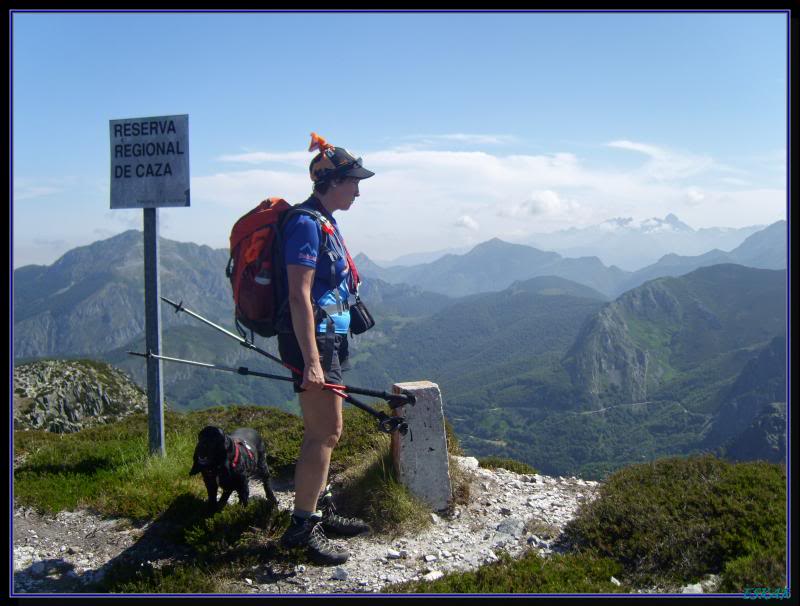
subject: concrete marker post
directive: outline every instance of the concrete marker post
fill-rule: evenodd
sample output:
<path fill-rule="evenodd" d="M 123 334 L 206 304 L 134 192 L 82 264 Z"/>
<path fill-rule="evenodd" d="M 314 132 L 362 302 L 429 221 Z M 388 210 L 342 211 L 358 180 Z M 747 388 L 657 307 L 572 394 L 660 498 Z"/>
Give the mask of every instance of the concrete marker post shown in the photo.
<path fill-rule="evenodd" d="M 393 415 L 405 417 L 409 430 L 405 437 L 396 432 L 392 433 L 392 456 L 398 480 L 415 495 L 430 505 L 434 511 L 443 511 L 449 507 L 452 497 L 449 463 L 441 393 L 437 384 L 427 381 L 419 381 L 393 385 L 393 393 L 411 392 L 416 398 L 416 405 L 408 405 L 394 409 Z"/>

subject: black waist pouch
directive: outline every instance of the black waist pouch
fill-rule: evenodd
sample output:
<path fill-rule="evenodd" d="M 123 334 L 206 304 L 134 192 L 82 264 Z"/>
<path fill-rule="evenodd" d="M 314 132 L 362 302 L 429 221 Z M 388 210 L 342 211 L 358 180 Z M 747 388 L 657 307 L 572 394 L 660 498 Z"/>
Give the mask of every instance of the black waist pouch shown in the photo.
<path fill-rule="evenodd" d="M 375 321 L 362 301 L 358 297 L 355 304 L 349 307 L 350 317 L 350 330 L 353 335 L 359 335 L 373 327 L 375 325 Z"/>

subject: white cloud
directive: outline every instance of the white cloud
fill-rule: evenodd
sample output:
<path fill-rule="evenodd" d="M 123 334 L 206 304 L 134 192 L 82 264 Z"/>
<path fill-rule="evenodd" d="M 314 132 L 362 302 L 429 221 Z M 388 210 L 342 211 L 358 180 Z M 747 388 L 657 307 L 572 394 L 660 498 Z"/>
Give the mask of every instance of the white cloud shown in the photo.
<path fill-rule="evenodd" d="M 779 212 L 780 190 L 767 190 L 731 192 L 701 180 L 703 168 L 715 166 L 712 158 L 692 163 L 693 154 L 676 155 L 656 146 L 616 140 L 614 146 L 644 154 L 648 159 L 644 170 L 595 168 L 573 153 L 523 154 L 500 155 L 486 152 L 399 148 L 363 152 L 364 164 L 377 175 L 361 183 L 360 196 L 349 212 L 336 214 L 351 250 L 379 258 L 391 258 L 407 253 L 476 243 L 475 238 L 523 239 L 523 234 L 597 224 L 616 216 L 632 217 L 636 220 L 673 213 L 695 227 L 718 225 L 736 226 L 768 223 L 761 210 L 769 208 L 772 216 Z M 164 210 L 176 216 L 165 237 L 224 246 L 233 222 L 267 196 L 281 196 L 294 203 L 304 200 L 311 191 L 306 152 L 261 152 L 252 150 L 240 156 L 223 156 L 227 162 L 265 163 L 268 167 L 228 170 L 192 178 L 192 222 L 185 221 L 186 210 Z M 685 175 L 695 175 L 695 183 L 688 185 L 682 181 Z"/>
<path fill-rule="evenodd" d="M 519 142 L 519 138 L 512 135 L 497 134 L 449 133 L 451 134 L 429 135 L 411 135 L 400 138 L 401 140 L 409 142 L 400 146 L 399 149 L 404 150 L 411 150 L 420 148 L 431 147 L 447 143 L 450 144 L 454 143 L 471 146 L 500 146 L 513 144 Z"/>
<path fill-rule="evenodd" d="M 690 204 L 700 204 L 706 199 L 706 195 L 699 188 L 691 187 L 686 190 L 686 195 L 687 199 Z"/>
<path fill-rule="evenodd" d="M 307 174 L 300 170 L 290 172 L 272 170 L 252 169 L 248 170 L 227 172 L 192 178 L 192 204 L 212 204 L 244 211 L 255 206 L 263 199 L 274 196 L 283 197 L 289 200 L 296 200 L 309 194 L 311 190 L 311 183 Z"/>
<path fill-rule="evenodd" d="M 567 216 L 580 209 L 580 205 L 573 200 L 566 199 L 553 190 L 541 190 L 532 192 L 528 198 L 518 204 L 512 204 L 500 207 L 497 212 L 499 216 L 519 218 L 529 216 L 538 217 L 548 216 L 552 217 Z"/>
<path fill-rule="evenodd" d="M 649 144 L 639 143 L 626 140 L 618 140 L 607 143 L 609 147 L 634 151 L 645 155 L 650 158 L 643 168 L 644 173 L 655 180 L 675 180 L 690 177 L 708 171 L 713 168 L 722 169 L 727 168 L 716 163 L 710 156 L 692 154 L 675 151 Z"/>
<path fill-rule="evenodd" d="M 786 209 L 787 199 L 786 192 L 778 189 L 752 189 L 741 191 L 730 191 L 720 190 L 711 192 L 706 191 L 702 205 L 688 205 L 681 211 L 677 213 L 681 220 L 695 227 L 742 227 L 752 225 L 769 224 L 787 217 Z"/>
<path fill-rule="evenodd" d="M 467 215 L 462 215 L 459 219 L 454 222 L 455 227 L 465 228 L 475 232 L 479 231 L 479 225 L 477 221 L 471 217 Z"/>

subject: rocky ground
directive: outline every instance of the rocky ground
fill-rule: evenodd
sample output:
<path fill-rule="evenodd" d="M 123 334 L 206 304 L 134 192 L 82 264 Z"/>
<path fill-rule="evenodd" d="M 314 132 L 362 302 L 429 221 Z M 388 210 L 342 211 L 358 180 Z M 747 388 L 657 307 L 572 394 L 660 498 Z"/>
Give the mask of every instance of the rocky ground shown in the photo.
<path fill-rule="evenodd" d="M 235 581 L 228 593 L 311 594 L 376 592 L 390 584 L 419 579 L 435 579 L 449 572 L 473 569 L 497 559 L 502 550 L 515 557 L 532 548 L 545 558 L 553 552 L 555 540 L 582 502 L 594 498 L 598 483 L 579 479 L 518 474 L 501 469 L 491 470 L 480 468 L 475 458 L 455 457 L 456 462 L 470 475 L 471 488 L 469 504 L 456 509 L 452 516 L 446 518 L 431 514 L 434 523 L 419 535 L 398 537 L 388 540 L 375 536 L 356 537 L 345 541 L 351 555 L 343 566 L 327 567 L 305 564 L 279 570 L 266 562 Z M 13 522 L 14 550 L 14 593 L 80 593 L 91 591 L 90 584 L 103 576 L 110 561 L 125 558 L 131 565 L 160 567 L 176 558 L 191 557 L 187 551 L 166 542 L 146 526 L 137 529 L 125 520 L 103 519 L 87 511 L 64 512 L 49 518 L 27 508 L 15 508 Z M 273 487 L 282 509 L 292 509 L 292 487 L 274 482 Z M 711 578 L 705 584 L 683 588 L 687 592 L 700 593 L 713 590 L 715 579 Z M 250 494 L 264 496 L 260 483 L 252 482 Z"/>
<path fill-rule="evenodd" d="M 115 422 L 129 415 L 147 411 L 147 396 L 121 371 L 107 364 L 82 360 L 44 360 L 21 365 L 14 368 L 14 396 L 13 400 L 14 428 L 18 430 L 45 430 L 57 433 L 69 433 L 95 426 Z"/>

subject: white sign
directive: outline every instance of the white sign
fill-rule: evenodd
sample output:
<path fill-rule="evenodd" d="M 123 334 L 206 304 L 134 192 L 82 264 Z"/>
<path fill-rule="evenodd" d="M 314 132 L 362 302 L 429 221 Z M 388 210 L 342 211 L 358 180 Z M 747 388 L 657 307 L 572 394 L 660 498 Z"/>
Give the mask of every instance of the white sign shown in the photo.
<path fill-rule="evenodd" d="M 114 120 L 110 120 L 111 180 L 110 209 L 131 208 L 185 207 L 190 206 L 188 114 L 180 115 Z"/>

